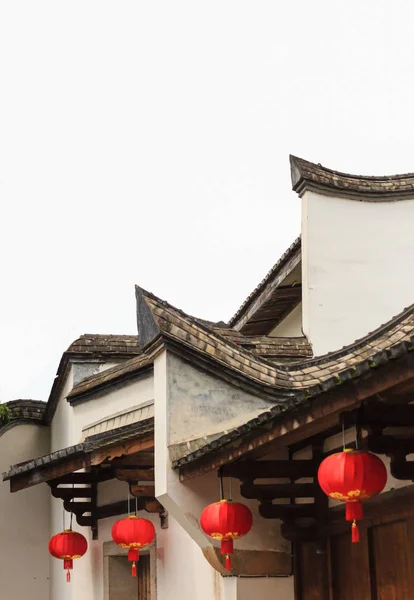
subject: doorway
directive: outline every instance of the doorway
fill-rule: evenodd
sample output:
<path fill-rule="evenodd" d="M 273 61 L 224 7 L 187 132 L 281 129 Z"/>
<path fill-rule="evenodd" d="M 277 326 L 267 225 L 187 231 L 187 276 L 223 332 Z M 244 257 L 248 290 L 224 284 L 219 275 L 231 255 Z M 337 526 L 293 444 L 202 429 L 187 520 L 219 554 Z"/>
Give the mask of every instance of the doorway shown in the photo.
<path fill-rule="evenodd" d="M 151 597 L 151 585 L 150 554 L 142 554 L 137 564 L 137 577 L 131 577 L 131 565 L 126 556 L 108 556 L 108 600 L 156 600 Z"/>

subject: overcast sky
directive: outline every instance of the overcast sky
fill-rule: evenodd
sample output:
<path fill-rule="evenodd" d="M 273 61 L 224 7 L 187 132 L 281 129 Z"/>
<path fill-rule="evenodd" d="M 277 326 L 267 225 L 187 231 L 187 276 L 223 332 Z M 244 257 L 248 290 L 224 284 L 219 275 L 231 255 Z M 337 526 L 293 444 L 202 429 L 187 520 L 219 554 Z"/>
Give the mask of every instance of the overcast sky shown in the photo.
<path fill-rule="evenodd" d="M 0 196 L 1 200 L 0 401 L 23 397 L 47 399 L 62 351 L 81 333 L 136 333 L 134 283 L 139 284 L 191 314 L 213 320 L 227 320 L 300 232 L 300 202 L 290 186 L 289 152 L 347 173 L 384 174 L 414 171 L 413 139 L 414 43 L 414 14 L 410 2 L 375 0 L 336 2 L 329 0 L 279 2 L 274 0 L 144 1 L 102 1 L 0 1 Z"/>

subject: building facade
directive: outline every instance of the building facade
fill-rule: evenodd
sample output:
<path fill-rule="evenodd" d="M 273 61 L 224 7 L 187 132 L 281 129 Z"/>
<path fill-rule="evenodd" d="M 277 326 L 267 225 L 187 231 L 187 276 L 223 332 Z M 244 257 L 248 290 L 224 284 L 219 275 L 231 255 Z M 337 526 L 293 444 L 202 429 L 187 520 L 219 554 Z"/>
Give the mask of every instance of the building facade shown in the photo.
<path fill-rule="evenodd" d="M 414 284 L 409 276 L 414 247 L 411 226 L 414 207 L 414 175 L 387 177 L 361 177 L 342 174 L 291 156 L 292 185 L 302 201 L 301 237 L 288 249 L 227 324 L 196 319 L 136 286 L 138 336 L 83 335 L 63 354 L 48 402 L 18 401 L 10 404 L 12 419 L 1 430 L 3 481 L 0 492 L 5 507 L 1 529 L 0 588 L 5 597 L 31 596 L 35 600 L 121 600 L 135 597 L 141 600 L 247 600 L 253 598 L 295 600 L 410 599 L 411 573 L 412 480 L 414 476 L 410 456 L 413 451 L 411 394 L 414 383 Z M 352 545 L 341 507 L 328 502 L 317 484 L 317 468 L 325 456 L 341 447 L 343 435 L 349 448 L 357 443 L 381 456 L 388 468 L 388 485 L 378 499 L 368 503 L 359 545 Z M 250 534 L 236 542 L 232 572 L 227 572 L 217 543 L 202 532 L 199 521 L 203 507 L 219 499 L 219 474 L 226 493 L 248 505 L 255 520 Z M 156 540 L 142 556 L 137 579 L 131 577 L 125 552 L 111 541 L 112 523 L 134 510 L 155 524 Z M 72 514 L 73 527 L 88 538 L 89 552 L 75 563 L 73 581 L 67 585 L 60 561 L 48 557 L 48 537 L 67 527 Z M 393 560 L 388 559 L 390 539 L 394 546 Z"/>

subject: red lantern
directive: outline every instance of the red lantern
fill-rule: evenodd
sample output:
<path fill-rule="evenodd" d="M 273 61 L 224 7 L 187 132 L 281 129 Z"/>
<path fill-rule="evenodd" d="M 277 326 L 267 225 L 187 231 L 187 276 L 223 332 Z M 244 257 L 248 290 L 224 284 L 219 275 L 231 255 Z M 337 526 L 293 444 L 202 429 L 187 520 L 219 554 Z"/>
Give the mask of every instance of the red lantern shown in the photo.
<path fill-rule="evenodd" d="M 132 576 L 136 576 L 136 563 L 139 559 L 139 549 L 149 546 L 153 541 L 155 537 L 155 529 L 153 524 L 148 520 L 132 515 L 127 518 L 119 520 L 112 526 L 112 537 L 115 543 L 121 547 L 129 550 L 128 556 L 128 560 L 132 562 Z"/>
<path fill-rule="evenodd" d="M 54 557 L 64 561 L 64 568 L 67 572 L 66 578 L 67 582 L 70 582 L 70 570 L 73 569 L 73 560 L 81 557 L 86 553 L 88 546 L 86 538 L 82 534 L 69 530 L 65 530 L 62 532 L 57 534 L 50 539 L 49 544 L 49 553 Z"/>
<path fill-rule="evenodd" d="M 363 509 L 361 501 L 369 499 L 381 492 L 385 486 L 387 479 L 386 469 L 380 458 L 368 452 L 345 450 L 343 452 L 332 454 L 321 462 L 318 472 L 318 481 L 325 494 L 334 499 L 346 503 L 346 521 L 352 521 L 352 542 L 359 542 L 359 534 L 356 521 L 363 519 Z"/>
<path fill-rule="evenodd" d="M 200 523 L 201 527 L 206 534 L 215 539 L 221 541 L 221 554 L 226 556 L 226 569 L 230 571 L 231 567 L 230 555 L 233 554 L 233 540 L 241 537 L 247 534 L 250 530 L 252 526 L 253 520 L 252 514 L 249 508 L 243 504 L 226 500 L 221 500 L 206 507 L 203 511 L 200 518 Z"/>

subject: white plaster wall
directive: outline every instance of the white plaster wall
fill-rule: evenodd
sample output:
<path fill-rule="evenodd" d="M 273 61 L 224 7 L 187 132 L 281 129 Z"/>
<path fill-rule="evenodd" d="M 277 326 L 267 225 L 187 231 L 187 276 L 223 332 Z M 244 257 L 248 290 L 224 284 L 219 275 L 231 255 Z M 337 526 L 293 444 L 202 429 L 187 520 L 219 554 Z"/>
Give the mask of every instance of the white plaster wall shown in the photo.
<path fill-rule="evenodd" d="M 269 409 L 272 404 L 201 371 L 194 368 L 174 355 L 167 353 L 167 363 L 168 408 L 164 414 L 160 413 L 159 418 L 165 420 L 165 414 L 169 416 L 168 444 L 171 445 L 188 441 L 223 432 L 242 424 Z"/>
<path fill-rule="evenodd" d="M 216 571 L 210 565 L 204 557 L 201 550 L 174 518 L 170 517 L 168 530 L 160 530 L 157 542 L 158 547 L 157 574 L 157 600 L 236 600 L 236 578 L 224 578 Z"/>
<path fill-rule="evenodd" d="M 206 505 L 219 499 L 219 484 L 217 475 L 213 472 L 186 482 L 180 482 L 177 472 L 172 470 L 168 447 L 168 427 L 166 415 L 172 419 L 171 402 L 171 392 L 176 393 L 169 387 L 170 379 L 168 372 L 172 366 L 174 377 L 178 373 L 176 369 L 177 365 L 175 357 L 171 357 L 168 352 L 163 352 L 155 361 L 154 369 L 155 381 L 154 393 L 155 411 L 155 488 L 156 496 L 160 501 L 193 539 L 201 549 L 213 543 L 204 535 L 199 526 L 199 518 L 203 509 Z M 266 548 L 270 550 L 290 552 L 290 545 L 280 537 L 280 522 L 274 521 L 268 522 L 258 517 L 256 501 L 249 502 L 244 500 L 249 505 L 256 517 L 251 533 L 237 542 L 239 548 L 254 550 Z M 239 490 L 239 485 L 233 482 L 233 496 L 235 500 L 240 499 Z"/>
<path fill-rule="evenodd" d="M 34 600 L 49 600 L 49 558 L 47 546 L 49 539 L 49 490 L 46 484 L 37 486 L 11 494 L 9 482 L 0 482 L 0 596 L 1 600 L 16 600 L 27 598 Z M 49 452 L 49 428 L 33 424 L 22 424 L 7 430 L 0 438 L 0 472 L 7 471 L 11 465 L 40 456 Z"/>
<path fill-rule="evenodd" d="M 59 403 L 51 425 L 52 437 L 52 452 L 78 443 L 82 440 L 82 430 L 91 424 L 133 407 L 137 407 L 153 400 L 153 376 L 149 376 L 120 387 L 110 390 L 106 393 L 71 407 L 66 398 L 72 388 L 72 372 L 70 371 L 63 389 Z"/>
<path fill-rule="evenodd" d="M 312 344 L 316 356 L 337 349 L 365 335 L 393 317 L 414 301 L 414 279 L 411 275 L 414 256 L 414 199 L 395 202 L 363 202 L 325 196 L 307 191 L 302 198 L 302 249 L 303 319 L 304 333 Z"/>
<path fill-rule="evenodd" d="M 110 391 L 106 394 L 72 407 L 65 399 L 72 388 L 72 374 L 70 370 L 51 426 L 52 436 L 52 451 L 76 444 L 82 439 L 82 428 L 89 424 L 133 406 L 150 401 L 153 397 L 153 376 L 148 377 Z M 50 600 L 103 600 L 103 558 L 102 543 L 111 539 L 110 530 L 115 518 L 100 522 L 99 540 L 92 541 L 89 528 L 79 528 L 74 518 L 73 529 L 80 532 L 87 538 L 89 546 L 88 554 L 74 563 L 73 581 L 70 585 L 66 584 L 61 561 L 50 558 L 51 588 Z M 47 489 L 50 500 L 50 536 L 62 530 L 63 510 L 62 501 L 51 497 Z M 126 484 L 122 487 L 114 483 L 100 490 L 99 503 L 104 503 L 124 499 L 127 492 Z M 70 516 L 66 514 L 66 525 L 68 525 Z"/>
<path fill-rule="evenodd" d="M 303 335 L 302 328 L 302 303 L 301 303 L 296 307 L 271 331 L 270 336 L 273 337 L 300 337 Z"/>
<path fill-rule="evenodd" d="M 108 391 L 104 394 L 87 400 L 73 406 L 73 426 L 72 435 L 73 443 L 78 443 L 82 437 L 82 429 L 95 422 L 127 409 L 138 406 L 152 400 L 154 396 L 153 388 L 154 384 L 153 375 L 149 376 Z"/>
<path fill-rule="evenodd" d="M 69 368 L 65 383 L 50 427 L 51 431 L 51 452 L 67 447 L 73 444 L 72 423 L 73 425 L 73 410 L 66 400 L 66 398 L 73 386 L 73 376 L 72 369 L 70 366 Z"/>

